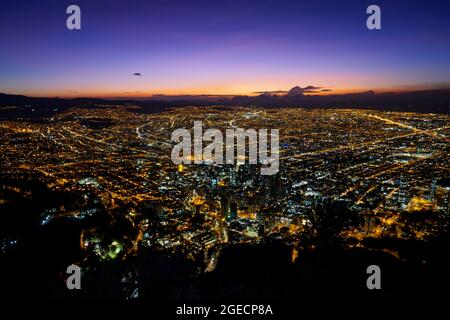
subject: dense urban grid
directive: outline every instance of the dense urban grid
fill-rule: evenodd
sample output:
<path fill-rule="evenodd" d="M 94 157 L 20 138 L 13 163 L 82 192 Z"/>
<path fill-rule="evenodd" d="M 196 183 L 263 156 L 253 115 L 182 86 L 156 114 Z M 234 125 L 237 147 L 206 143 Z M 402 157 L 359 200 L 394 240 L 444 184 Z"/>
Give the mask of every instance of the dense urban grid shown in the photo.
<path fill-rule="evenodd" d="M 157 113 L 141 113 L 133 105 L 95 106 L 70 109 L 40 120 L 20 119 L 0 121 L 1 144 L 0 165 L 2 184 L 0 191 L 0 207 L 6 212 L 22 201 L 37 201 L 44 189 L 49 200 L 39 200 L 35 207 L 38 212 L 35 227 L 43 230 L 59 223 L 76 224 L 79 228 L 77 245 L 79 252 L 69 262 L 79 264 L 88 275 L 93 265 L 118 261 L 126 261 L 149 251 L 159 251 L 167 255 L 180 255 L 199 263 L 199 274 L 213 272 L 221 260 L 221 252 L 227 247 L 242 244 L 256 244 L 274 240 L 281 241 L 291 248 L 291 264 L 301 259 L 303 250 L 315 250 L 332 242 L 338 242 L 347 249 L 358 248 L 383 251 L 397 259 L 405 259 L 394 246 L 387 244 L 372 246 L 368 239 L 413 240 L 426 242 L 445 233 L 448 228 L 450 191 L 450 115 L 389 112 L 350 109 L 256 108 L 193 107 L 175 108 Z M 274 176 L 262 176 L 257 165 L 174 165 L 170 157 L 172 148 L 171 133 L 178 128 L 192 129 L 195 120 L 201 120 L 205 128 L 280 129 L 280 171 Z M 1 238 L 1 254 L 11 255 L 20 250 L 23 236 L 18 223 Z M 132 271 L 122 274 L 124 298 L 137 298 L 140 294 L 136 274 Z M 28 212 L 15 212 L 17 216 Z"/>

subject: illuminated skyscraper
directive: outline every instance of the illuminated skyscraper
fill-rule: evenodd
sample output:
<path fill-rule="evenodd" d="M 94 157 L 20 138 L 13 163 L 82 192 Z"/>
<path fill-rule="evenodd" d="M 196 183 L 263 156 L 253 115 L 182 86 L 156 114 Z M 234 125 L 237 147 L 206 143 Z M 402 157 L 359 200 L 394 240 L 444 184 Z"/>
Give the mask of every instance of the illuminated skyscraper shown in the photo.
<path fill-rule="evenodd" d="M 408 202 L 408 183 L 406 179 L 402 177 L 399 182 L 398 201 L 399 206 L 403 209 L 405 208 Z"/>
<path fill-rule="evenodd" d="M 229 212 L 229 203 L 228 198 L 227 198 L 223 196 L 220 201 L 221 205 L 221 212 L 224 217 L 227 217 Z"/>
<path fill-rule="evenodd" d="M 435 179 L 433 179 L 431 183 L 430 194 L 430 200 L 434 200 L 436 195 L 436 190 L 437 180 Z"/>
<path fill-rule="evenodd" d="M 230 202 L 230 208 L 229 213 L 227 217 L 227 221 L 234 221 L 237 217 L 237 204 L 236 202 L 232 202 L 231 204 Z"/>

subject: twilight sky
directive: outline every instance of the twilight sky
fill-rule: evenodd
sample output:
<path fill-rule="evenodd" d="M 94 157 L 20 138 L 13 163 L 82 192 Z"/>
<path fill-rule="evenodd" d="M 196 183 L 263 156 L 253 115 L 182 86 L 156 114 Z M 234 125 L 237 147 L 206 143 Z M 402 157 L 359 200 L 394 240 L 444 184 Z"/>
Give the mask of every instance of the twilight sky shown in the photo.
<path fill-rule="evenodd" d="M 248 94 L 255 91 L 286 90 L 296 85 L 312 85 L 330 88 L 335 92 L 367 90 L 399 90 L 450 86 L 450 3 L 446 1 L 335 1 L 313 0 L 306 1 L 222 0 L 193 1 L 83 0 L 2 1 L 0 12 L 0 92 L 38 96 L 60 96 L 139 97 L 158 94 Z M 371 31 L 366 28 L 366 7 L 371 4 L 379 4 L 382 12 L 382 30 Z M 82 30 L 69 31 L 66 27 L 66 9 L 71 3 L 81 6 Z"/>

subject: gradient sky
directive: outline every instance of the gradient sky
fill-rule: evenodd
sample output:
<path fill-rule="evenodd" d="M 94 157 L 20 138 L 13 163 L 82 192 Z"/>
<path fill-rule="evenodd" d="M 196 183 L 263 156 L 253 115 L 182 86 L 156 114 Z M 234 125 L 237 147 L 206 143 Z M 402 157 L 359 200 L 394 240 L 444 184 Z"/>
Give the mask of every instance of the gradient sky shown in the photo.
<path fill-rule="evenodd" d="M 296 85 L 312 85 L 330 88 L 335 92 L 372 89 L 383 90 L 448 87 L 450 83 L 450 3 L 446 1 L 262 1 L 217 0 L 197 1 L 54 0 L 26 1 L 2 1 L 0 12 L 0 92 L 38 96 L 144 96 L 152 94 L 246 94 L 256 91 L 288 89 Z M 69 31 L 66 27 L 66 7 L 71 4 L 80 5 L 82 14 L 82 31 Z M 378 4 L 382 11 L 382 30 L 369 31 L 366 27 L 366 7 L 371 4 Z M 133 76 L 137 71 L 143 76 Z"/>

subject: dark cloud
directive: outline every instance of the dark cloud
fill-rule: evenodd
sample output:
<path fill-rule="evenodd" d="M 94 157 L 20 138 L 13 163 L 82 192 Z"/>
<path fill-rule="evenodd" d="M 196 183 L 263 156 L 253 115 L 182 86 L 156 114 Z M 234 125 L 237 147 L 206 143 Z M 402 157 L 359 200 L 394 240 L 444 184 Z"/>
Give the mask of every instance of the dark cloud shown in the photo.
<path fill-rule="evenodd" d="M 322 87 L 318 87 L 310 85 L 301 89 L 305 90 L 304 91 L 310 90 L 313 91 L 317 90 L 322 89 Z"/>
<path fill-rule="evenodd" d="M 302 87 L 297 86 L 289 90 L 289 95 L 301 95 L 307 93 L 313 93 L 324 92 L 324 90 L 329 90 L 329 89 L 321 87 L 310 85 L 307 86 L 302 88 Z"/>
<path fill-rule="evenodd" d="M 311 93 L 324 92 L 331 91 L 331 89 L 320 87 L 309 85 L 309 86 L 302 88 L 302 92 L 305 93 Z"/>
<path fill-rule="evenodd" d="M 134 76 L 142 76 L 142 74 L 140 73 L 133 73 Z"/>
<path fill-rule="evenodd" d="M 285 94 L 294 95 L 301 95 L 307 93 L 312 93 L 325 92 L 332 91 L 332 90 L 327 88 L 310 85 L 309 85 L 305 87 L 296 86 L 288 91 L 283 90 L 269 91 L 262 91 L 252 92 L 253 94 L 274 95 L 287 95 Z"/>
<path fill-rule="evenodd" d="M 275 91 L 263 91 L 251 92 L 254 94 L 285 94 L 289 91 L 277 90 Z"/>

